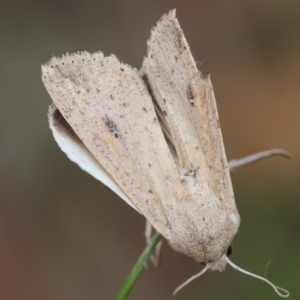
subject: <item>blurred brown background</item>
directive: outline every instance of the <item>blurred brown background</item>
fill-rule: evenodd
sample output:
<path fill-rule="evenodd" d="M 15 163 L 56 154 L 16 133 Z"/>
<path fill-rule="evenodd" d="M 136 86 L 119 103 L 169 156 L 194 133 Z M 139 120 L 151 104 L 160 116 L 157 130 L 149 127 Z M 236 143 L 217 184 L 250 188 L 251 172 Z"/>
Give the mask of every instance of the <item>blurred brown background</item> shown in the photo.
<path fill-rule="evenodd" d="M 0 144 L 0 299 L 7 300 L 66 299 L 79 300 L 113 299 L 145 245 L 143 236 L 144 219 L 109 190 L 70 162 L 57 146 L 48 127 L 46 114 L 50 99 L 41 81 L 40 65 L 48 61 L 52 55 L 59 56 L 67 52 L 86 50 L 90 52 L 101 50 L 106 54 L 114 53 L 123 61 L 139 68 L 146 53 L 146 44 L 151 28 L 162 15 L 172 8 L 177 8 L 177 16 L 203 75 L 211 74 L 217 100 L 228 159 L 237 158 L 269 148 L 284 148 L 294 155 L 291 161 L 276 157 L 239 169 L 232 175 L 237 203 L 242 220 L 241 226 L 233 244 L 232 261 L 251 272 L 262 275 L 267 261 L 273 260 L 267 274 L 273 282 L 290 290 L 292 299 L 300 299 L 300 202 L 300 2 L 276 0 L 222 0 L 155 0 L 149 1 L 125 0 L 27 1 L 0 1 L 0 67 Z M 162 254 L 162 266 L 156 270 L 150 263 L 128 299 L 279 299 L 272 289 L 264 283 L 237 272 L 229 267 L 223 273 L 209 272 L 188 286 L 174 298 L 170 295 L 175 287 L 201 269 L 192 259 L 174 252 L 165 242 Z"/>

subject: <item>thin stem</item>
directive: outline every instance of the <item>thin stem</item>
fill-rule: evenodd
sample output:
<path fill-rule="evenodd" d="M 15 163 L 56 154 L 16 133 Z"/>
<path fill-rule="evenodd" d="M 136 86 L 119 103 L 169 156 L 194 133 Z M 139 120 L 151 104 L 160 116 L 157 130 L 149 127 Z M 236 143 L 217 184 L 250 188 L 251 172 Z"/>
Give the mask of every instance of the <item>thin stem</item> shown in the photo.
<path fill-rule="evenodd" d="M 119 292 L 115 300 L 122 300 L 126 299 L 131 290 L 136 282 L 143 269 L 145 264 L 149 258 L 152 254 L 160 240 L 162 239 L 162 235 L 157 232 L 156 232 L 151 240 L 150 244 L 147 246 L 141 255 L 132 269 L 126 281 Z"/>

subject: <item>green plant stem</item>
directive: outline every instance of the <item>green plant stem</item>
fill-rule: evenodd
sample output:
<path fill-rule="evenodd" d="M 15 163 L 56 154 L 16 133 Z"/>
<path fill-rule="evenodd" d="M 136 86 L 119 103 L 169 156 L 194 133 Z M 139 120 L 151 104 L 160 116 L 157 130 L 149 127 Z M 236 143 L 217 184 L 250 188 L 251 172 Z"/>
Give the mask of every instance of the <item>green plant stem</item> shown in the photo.
<path fill-rule="evenodd" d="M 155 233 L 151 240 L 151 243 L 146 247 L 134 266 L 131 271 L 126 281 L 119 292 L 115 300 L 122 300 L 126 299 L 131 290 L 136 282 L 143 269 L 145 264 L 149 258 L 152 254 L 160 240 L 162 239 L 162 235 L 157 232 L 158 233 Z"/>

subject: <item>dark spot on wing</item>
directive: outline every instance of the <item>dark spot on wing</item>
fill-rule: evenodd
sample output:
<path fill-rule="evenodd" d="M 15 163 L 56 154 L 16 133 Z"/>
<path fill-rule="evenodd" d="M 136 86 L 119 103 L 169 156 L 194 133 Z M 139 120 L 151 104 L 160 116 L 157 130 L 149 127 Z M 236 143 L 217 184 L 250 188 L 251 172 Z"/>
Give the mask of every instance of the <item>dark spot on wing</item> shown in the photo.
<path fill-rule="evenodd" d="M 153 100 L 154 100 L 154 97 L 151 85 L 150 84 L 149 80 L 146 74 L 143 74 L 142 78 L 144 82 L 146 85 L 148 91 Z"/>
<path fill-rule="evenodd" d="M 196 167 L 190 170 L 186 173 L 185 172 L 184 176 L 193 177 L 195 178 L 198 170 L 199 168 L 200 167 Z"/>
<path fill-rule="evenodd" d="M 110 119 L 109 120 L 108 115 L 107 117 L 106 115 L 104 120 L 106 125 L 109 129 L 114 135 L 117 139 L 119 136 L 119 134 L 118 133 L 116 124 Z"/>
<path fill-rule="evenodd" d="M 195 97 L 192 86 L 190 83 L 187 88 L 187 91 L 186 91 L 188 99 L 193 106 L 194 106 L 194 99 Z"/>
<path fill-rule="evenodd" d="M 182 35 L 183 37 L 182 32 L 179 28 L 178 29 L 175 25 L 174 30 L 175 28 L 175 32 L 174 32 L 177 38 L 177 42 L 179 49 L 182 48 Z"/>

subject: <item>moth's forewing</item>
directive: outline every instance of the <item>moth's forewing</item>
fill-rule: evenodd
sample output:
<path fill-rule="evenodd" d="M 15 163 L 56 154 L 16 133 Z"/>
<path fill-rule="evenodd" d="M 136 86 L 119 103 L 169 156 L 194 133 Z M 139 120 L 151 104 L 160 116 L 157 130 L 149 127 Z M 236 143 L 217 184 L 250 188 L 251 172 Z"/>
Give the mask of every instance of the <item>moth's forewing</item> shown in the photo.
<path fill-rule="evenodd" d="M 221 252 L 225 253 L 239 226 L 239 217 L 236 207 L 221 132 L 216 104 L 210 79 L 204 79 L 198 70 L 184 35 L 173 10 L 163 16 L 153 29 L 148 44 L 148 52 L 141 71 L 158 106 L 164 129 L 170 137 L 178 155 L 183 174 L 183 179 L 186 197 L 185 204 L 178 203 L 178 209 L 184 217 L 179 216 L 173 220 L 173 231 L 185 231 L 185 239 L 179 239 L 174 246 L 186 254 L 190 248 L 190 253 L 193 257 L 197 255 L 205 261 L 221 256 Z M 199 249 L 192 242 L 193 238 L 200 244 Z M 181 245 L 190 245 L 184 250 Z M 175 229 L 178 221 L 180 229 Z M 174 240 L 181 234 L 177 234 Z"/>
<path fill-rule="evenodd" d="M 175 11 L 173 10 L 164 15 L 154 28 L 148 41 L 148 55 L 144 60 L 142 69 L 152 92 L 161 110 L 179 157 L 181 166 L 188 172 L 195 170 L 196 176 L 200 182 L 209 181 L 224 204 L 235 213 L 235 205 L 232 187 L 222 137 L 216 104 L 210 78 L 204 79 L 197 67 L 182 30 L 175 16 Z"/>
<path fill-rule="evenodd" d="M 102 167 L 112 178 L 137 209 L 141 213 L 150 221 L 153 226 L 167 238 L 169 238 L 170 226 L 161 199 L 172 205 L 181 197 L 181 190 L 180 179 L 155 113 L 153 103 L 144 83 L 136 70 L 122 63 L 114 56 L 104 57 L 102 53 L 90 54 L 85 52 L 65 56 L 61 58 L 52 58 L 50 62 L 42 67 L 42 77 L 45 85 L 55 105 L 80 139 Z"/>
<path fill-rule="evenodd" d="M 203 84 L 205 88 L 205 97 L 207 109 L 207 115 L 208 127 L 207 127 L 209 139 L 202 141 L 202 145 L 206 144 L 210 151 L 207 151 L 207 153 L 210 169 L 213 170 L 212 176 L 219 192 L 220 202 L 225 206 L 229 213 L 234 214 L 239 222 L 239 217 L 236 206 L 234 196 L 230 173 L 224 147 L 220 124 L 217 107 L 215 99 L 214 93 L 210 77 L 203 79 Z M 199 104 L 196 108 L 196 111 L 202 110 Z"/>

